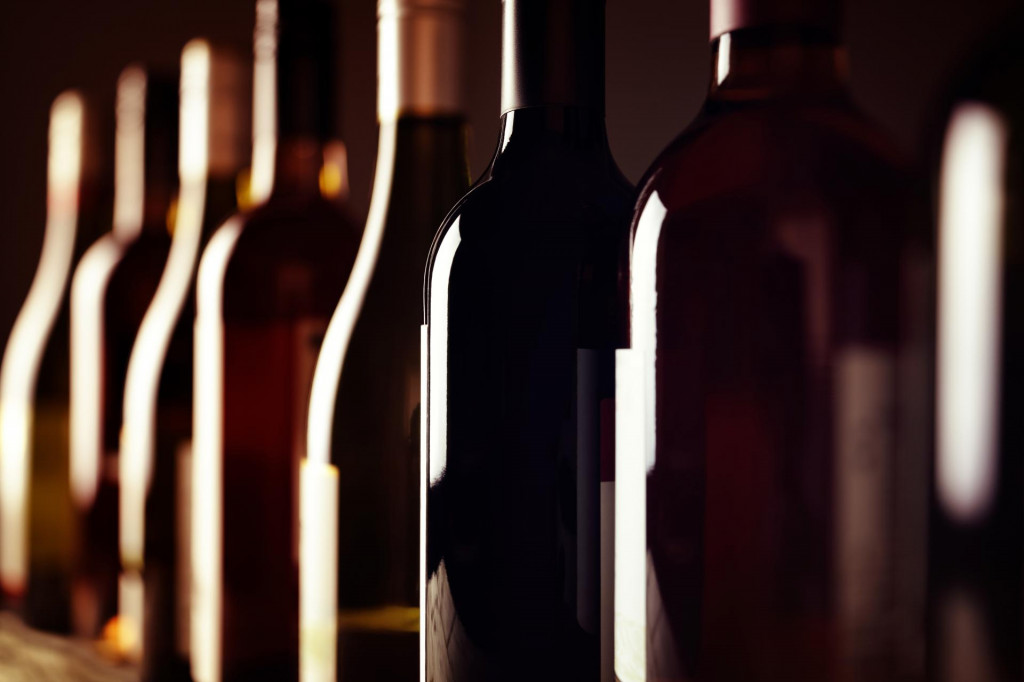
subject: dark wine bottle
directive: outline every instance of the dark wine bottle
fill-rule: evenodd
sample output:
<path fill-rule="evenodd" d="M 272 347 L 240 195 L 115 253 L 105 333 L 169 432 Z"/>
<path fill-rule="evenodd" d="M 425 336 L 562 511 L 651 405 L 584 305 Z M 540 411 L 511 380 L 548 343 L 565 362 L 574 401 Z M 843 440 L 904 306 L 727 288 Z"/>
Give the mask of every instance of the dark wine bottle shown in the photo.
<path fill-rule="evenodd" d="M 711 88 L 701 113 L 648 170 L 634 223 L 630 275 L 630 350 L 620 365 L 616 517 L 616 673 L 620 680 L 883 680 L 916 678 L 921 666 L 926 490 L 921 483 L 926 452 L 903 431 L 908 383 L 925 382 L 927 374 L 904 341 L 922 339 L 907 327 L 904 273 L 925 257 L 911 239 L 912 190 L 909 175 L 891 144 L 856 109 L 848 95 L 837 0 L 711 0 Z"/>
<path fill-rule="evenodd" d="M 121 637 L 116 625 L 104 633 L 117 613 L 119 562 L 118 533 L 118 459 L 125 372 L 141 319 L 153 296 L 170 244 L 168 217 L 177 188 L 177 80 L 153 75 L 140 66 L 130 66 L 123 71 L 117 86 L 113 230 L 96 241 L 83 256 L 75 272 L 71 287 L 70 403 L 70 451 L 71 490 L 80 529 L 72 594 L 73 630 L 81 636 L 110 638 L 115 654 Z"/>
<path fill-rule="evenodd" d="M 47 216 L 39 264 L 26 300 L 10 333 L 0 369 L 0 579 L 6 608 L 17 611 L 30 626 L 60 632 L 70 631 L 70 591 L 75 538 L 75 522 L 71 499 L 68 457 L 68 425 L 69 289 L 72 271 L 87 246 L 98 237 L 102 180 L 96 122 L 81 93 L 67 90 L 55 99 L 50 112 L 49 151 L 47 170 Z"/>
<path fill-rule="evenodd" d="M 192 375 L 195 276 L 201 250 L 217 226 L 236 211 L 236 182 L 249 147 L 246 96 L 250 76 L 240 58 L 201 39 L 186 44 L 181 57 L 179 160 L 180 191 L 177 200 L 170 251 L 152 301 L 141 322 L 126 370 L 120 460 L 120 620 L 132 635 L 130 658 L 141 661 L 142 680 L 189 680 L 188 652 L 189 598 L 189 495 L 191 479 Z"/>
<path fill-rule="evenodd" d="M 413 680 L 417 678 L 419 616 L 420 342 L 417 329 L 421 321 L 423 268 L 434 235 L 446 213 L 469 187 L 460 73 L 462 65 L 464 0 L 379 0 L 378 5 L 378 95 L 379 149 L 370 215 L 352 275 L 326 333 L 314 376 L 310 408 L 307 467 L 333 465 L 337 470 L 338 492 L 337 539 L 303 541 L 316 552 L 337 542 L 337 585 L 321 586 L 312 574 L 303 580 L 304 604 L 322 602 L 327 594 L 337 594 L 337 610 L 323 610 L 324 634 L 317 634 L 313 621 L 308 627 L 313 640 L 329 642 L 306 650 L 328 653 L 326 660 L 312 656 L 302 664 L 325 670 L 326 678 L 343 680 Z M 304 532 L 314 529 L 327 512 L 311 490 L 303 499 L 315 517 L 303 521 Z M 322 572 L 324 560 L 311 555 L 307 564 Z M 333 628 L 336 618 L 339 634 L 335 660 Z"/>
<path fill-rule="evenodd" d="M 602 537 L 602 459 L 610 459 L 614 388 L 614 351 L 625 341 L 618 301 L 625 263 L 633 190 L 617 168 L 609 150 L 604 121 L 604 2 L 589 0 L 503 0 L 502 130 L 494 158 L 482 177 L 445 219 L 432 247 L 425 280 L 425 421 L 426 569 L 424 647 L 426 680 L 609 680 L 611 621 L 602 615 L 602 553 L 611 552 L 608 534 Z"/>
<path fill-rule="evenodd" d="M 322 193 L 324 145 L 333 130 L 333 14 L 329 5 L 319 0 L 257 0 L 256 48 L 254 180 L 263 176 L 258 161 L 267 148 L 276 148 L 274 172 L 265 204 L 231 218 L 213 234 L 200 262 L 197 284 L 192 485 L 192 673 L 197 681 L 268 679 L 299 679 L 299 578 L 298 511 L 299 464 L 305 453 L 306 417 L 315 359 L 329 318 L 341 296 L 357 250 L 359 231 L 344 205 Z M 259 109 L 276 104 L 278 138 L 272 142 L 263 123 L 270 113 Z M 263 98 L 271 89 L 276 82 L 276 97 Z M 266 68 L 276 49 L 276 67 Z"/>
<path fill-rule="evenodd" d="M 1024 678 L 1024 485 L 1024 427 L 1014 414 L 1024 402 L 1024 318 L 1019 311 L 1024 298 L 1024 213 L 1021 206 L 1024 151 L 1019 131 L 1024 130 L 1024 98 L 1017 87 L 1024 75 L 1024 47 L 1018 37 L 1024 26 L 1024 14 L 1018 10 L 985 40 L 984 46 L 963 64 L 944 108 L 944 131 L 933 147 L 937 214 L 938 274 L 935 453 L 929 548 L 929 679 L 939 682 L 966 680 L 1012 681 Z"/>

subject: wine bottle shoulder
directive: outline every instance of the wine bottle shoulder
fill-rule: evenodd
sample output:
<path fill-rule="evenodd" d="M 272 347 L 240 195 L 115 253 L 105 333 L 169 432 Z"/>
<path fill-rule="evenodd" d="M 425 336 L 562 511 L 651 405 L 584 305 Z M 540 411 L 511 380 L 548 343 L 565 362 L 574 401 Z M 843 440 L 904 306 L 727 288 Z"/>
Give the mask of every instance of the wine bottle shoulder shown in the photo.
<path fill-rule="evenodd" d="M 318 197 L 303 201 L 270 201 L 257 208 L 230 218 L 211 237 L 200 266 L 198 298 L 201 309 L 205 298 L 215 291 L 221 292 L 224 318 L 260 319 L 308 314 L 327 315 L 336 304 L 352 266 L 359 245 L 360 229 L 344 206 Z"/>
<path fill-rule="evenodd" d="M 854 207 L 901 204 L 911 192 L 912 174 L 901 152 L 882 130 L 852 106 L 805 102 L 782 102 L 754 106 L 706 107 L 699 117 L 666 148 L 643 176 L 637 214 L 639 220 L 655 195 L 659 207 L 668 213 L 697 211 L 709 215 L 719 212 L 724 222 L 737 206 L 747 206 L 767 221 L 771 215 L 798 210 L 794 205 L 803 202 L 814 205 L 815 212 L 832 213 Z"/>

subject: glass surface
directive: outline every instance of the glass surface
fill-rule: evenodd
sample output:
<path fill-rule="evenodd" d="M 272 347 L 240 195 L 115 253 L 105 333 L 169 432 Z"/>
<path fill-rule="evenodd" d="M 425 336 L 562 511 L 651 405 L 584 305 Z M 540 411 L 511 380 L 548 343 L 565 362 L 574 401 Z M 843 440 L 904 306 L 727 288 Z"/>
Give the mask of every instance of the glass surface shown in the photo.
<path fill-rule="evenodd" d="M 95 130 L 86 125 L 90 113 L 76 93 L 65 93 L 55 101 L 51 121 L 47 224 L 40 263 L 28 298 L 8 341 L 4 357 L 4 375 L 19 374 L 14 368 L 36 367 L 34 376 L 23 377 L 24 385 L 11 388 L 25 390 L 25 395 L 3 396 L 4 401 L 27 401 L 29 438 L 24 444 L 5 422 L 1 456 L 6 470 L 19 445 L 30 460 L 27 481 L 26 563 L 27 573 L 22 590 L 4 582 L 4 606 L 18 612 L 25 622 L 35 628 L 61 632 L 70 632 L 71 586 L 76 530 L 71 498 L 68 456 L 69 369 L 69 293 L 73 270 L 88 246 L 110 225 L 109 178 L 93 163 L 78 165 L 101 145 Z M 70 108 L 77 132 L 73 140 L 62 139 L 57 117 L 67 117 Z M 42 309 L 51 306 L 52 326 L 46 326 Z M 55 182 L 55 176 L 66 176 L 62 185 Z M 4 551 L 14 553 L 5 542 Z M 75 178 L 68 188 L 66 178 Z"/>
<path fill-rule="evenodd" d="M 602 428 L 613 391 L 613 352 L 623 341 L 618 299 L 625 258 L 632 189 L 616 167 L 608 149 L 602 112 L 593 109 L 534 106 L 505 114 L 497 154 L 481 179 L 449 215 L 436 237 L 426 275 L 426 315 L 428 326 L 428 456 L 426 628 L 426 675 L 428 680 L 599 680 L 601 622 L 600 463 L 607 450 Z"/>
<path fill-rule="evenodd" d="M 437 225 L 469 186 L 465 146 L 466 130 L 462 118 L 401 118 L 397 123 L 391 191 L 378 258 L 346 352 L 336 396 L 332 451 L 340 482 L 338 527 L 339 679 L 415 680 L 418 662 L 419 599 L 420 347 L 418 328 L 422 320 L 423 269 Z"/>
<path fill-rule="evenodd" d="M 910 201 L 908 178 L 888 142 L 847 100 L 842 80 L 843 53 L 833 45 L 767 29 L 744 29 L 714 43 L 712 91 L 697 120 L 671 144 L 648 172 L 634 226 L 630 288 L 632 357 L 639 371 L 628 399 L 641 406 L 637 438 L 618 451 L 619 486 L 626 486 L 626 468 L 639 472 L 627 492 L 645 514 L 618 507 L 617 550 L 641 543 L 626 560 L 643 589 L 617 581 L 616 612 L 637 614 L 636 629 L 625 638 L 616 630 L 616 669 L 621 679 L 695 680 L 880 680 L 913 677 L 920 652 L 919 615 L 924 501 L 920 444 L 906 446 L 902 420 L 903 379 L 922 373 L 906 350 L 905 281 Z"/>
<path fill-rule="evenodd" d="M 83 354 L 80 362 L 99 365 L 99 384 L 88 387 L 89 395 L 74 397 L 95 401 L 99 411 L 92 412 L 98 419 L 101 455 L 94 497 L 78 504 L 79 533 L 73 594 L 74 627 L 78 634 L 90 637 L 100 637 L 104 628 L 118 613 L 118 576 L 120 572 L 118 510 L 119 503 L 118 465 L 124 396 L 124 381 L 130 355 L 140 324 L 155 291 L 170 245 L 166 217 L 157 211 L 137 235 L 127 237 L 114 234 L 106 235 L 90 249 L 91 254 L 105 258 L 92 259 L 88 277 L 82 277 L 83 271 L 76 272 L 76 284 L 89 289 L 90 296 L 74 299 L 85 305 L 72 311 L 72 316 L 80 315 L 87 321 L 83 329 L 73 322 L 73 328 L 89 335 L 97 341 L 96 354 Z M 75 382 L 75 356 L 73 352 L 72 377 Z"/>
<path fill-rule="evenodd" d="M 938 682 L 972 679 L 1007 681 L 1024 677 L 1021 647 L 1024 640 L 1024 471 L 1020 455 L 1024 446 L 1024 427 L 1015 415 L 1024 401 L 1024 317 L 1018 311 L 1024 301 L 1024 214 L 1021 210 L 1024 104 L 1019 85 L 1024 75 L 1024 47 L 1019 39 L 1024 17 L 1019 11 L 1007 19 L 962 66 L 942 110 L 941 127 L 931 146 L 937 241 L 939 245 L 935 454 L 929 545 L 929 678 Z"/>
<path fill-rule="evenodd" d="M 281 140 L 275 191 L 264 206 L 232 218 L 214 234 L 200 264 L 195 342 L 195 445 L 193 459 L 193 586 L 197 586 L 192 628 L 193 672 L 226 680 L 298 679 L 298 468 L 304 449 L 309 387 L 322 335 L 347 280 L 358 244 L 358 229 L 344 207 L 319 195 L 319 144 Z M 220 570 L 209 574 L 204 567 L 212 560 Z M 211 605 L 221 616 L 208 620 Z"/>

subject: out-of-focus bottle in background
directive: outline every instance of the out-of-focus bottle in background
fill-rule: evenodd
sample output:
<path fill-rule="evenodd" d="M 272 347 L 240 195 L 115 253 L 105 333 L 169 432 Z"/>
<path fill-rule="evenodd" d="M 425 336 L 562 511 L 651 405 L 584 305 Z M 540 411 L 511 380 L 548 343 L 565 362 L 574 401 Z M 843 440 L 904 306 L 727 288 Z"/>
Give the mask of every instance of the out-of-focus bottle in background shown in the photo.
<path fill-rule="evenodd" d="M 152 73 L 134 64 L 123 71 L 117 85 L 113 229 L 90 247 L 75 270 L 71 291 L 70 406 L 70 451 L 71 491 L 80 528 L 72 593 L 73 627 L 79 636 L 119 638 L 116 621 L 119 565 L 118 528 L 118 467 L 125 372 L 139 326 L 154 292 L 169 249 L 172 211 L 177 190 L 178 79 Z"/>
<path fill-rule="evenodd" d="M 152 301 L 141 322 L 126 371 L 120 456 L 120 530 L 121 574 L 119 611 L 130 658 L 140 660 L 143 681 L 189 680 L 190 564 L 190 518 L 193 350 L 195 280 L 200 253 L 216 228 L 237 209 L 239 173 L 248 162 L 251 71 L 243 59 L 228 50 L 198 39 L 186 44 L 181 57 L 178 174 L 181 181 L 173 218 L 173 235 L 167 261 Z"/>
<path fill-rule="evenodd" d="M 47 176 L 47 216 L 39 264 L 26 299 L 9 336 L 0 368 L 0 575 L 5 607 L 17 611 L 31 626 L 66 633 L 70 628 L 71 577 L 76 535 L 69 480 L 68 425 L 69 290 L 73 269 L 87 246 L 95 240 L 104 222 L 102 204 L 104 183 L 100 118 L 79 91 L 67 91 L 56 97 L 50 112 Z"/>
<path fill-rule="evenodd" d="M 927 309 L 928 301 L 905 297 L 908 261 L 927 261 L 926 244 L 914 243 L 912 183 L 900 154 L 851 102 L 840 30 L 841 4 L 834 0 L 711 0 L 711 90 L 697 119 L 660 155 L 647 174 L 634 224 L 630 287 L 630 349 L 619 366 L 616 486 L 616 673 L 621 680 L 913 680 L 922 673 L 927 443 L 904 435 L 905 400 L 927 401 L 927 373 L 921 365 L 922 334 L 904 303 Z"/>
<path fill-rule="evenodd" d="M 190 637 L 193 676 L 198 680 L 297 679 L 299 672 L 299 585 L 298 506 L 299 466 L 305 450 L 310 385 L 322 337 L 343 290 L 356 255 L 360 231 L 326 174 L 324 150 L 334 131 L 333 93 L 335 68 L 334 16 L 329 5 L 319 0 L 260 0 L 256 2 L 253 189 L 262 206 L 231 218 L 213 234 L 202 256 L 198 272 L 194 372 L 192 495 L 192 613 Z"/>
<path fill-rule="evenodd" d="M 312 488 L 303 491 L 303 503 L 311 512 L 303 518 L 304 546 L 312 550 L 303 572 L 303 609 L 323 607 L 320 630 L 309 612 L 305 666 L 337 668 L 337 680 L 413 680 L 417 677 L 420 574 L 419 536 L 420 424 L 420 334 L 423 270 L 434 234 L 445 215 L 469 186 L 462 86 L 465 0 L 378 0 L 378 156 L 370 214 L 354 271 L 328 328 L 315 372 L 310 407 L 307 473 L 310 484 L 316 486 L 315 468 L 332 463 L 337 469 L 337 519 Z M 337 535 L 337 559 L 324 557 Z M 333 655 L 335 619 L 339 633 L 336 660 Z M 325 587 L 316 576 L 333 570 L 324 580 L 338 584 Z M 321 603 L 336 593 L 337 609 Z M 330 539 L 316 537 L 318 528 Z M 326 661 L 313 652 L 328 653 Z"/>

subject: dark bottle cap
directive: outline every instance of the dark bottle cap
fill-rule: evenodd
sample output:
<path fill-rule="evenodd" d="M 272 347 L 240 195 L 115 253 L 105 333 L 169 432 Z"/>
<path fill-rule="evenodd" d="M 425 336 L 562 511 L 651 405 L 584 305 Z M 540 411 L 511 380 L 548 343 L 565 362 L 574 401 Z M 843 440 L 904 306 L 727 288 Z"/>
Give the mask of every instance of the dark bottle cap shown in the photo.
<path fill-rule="evenodd" d="M 834 37 L 838 37 L 841 26 L 841 13 L 842 9 L 840 0 L 710 0 L 710 36 L 713 41 L 723 34 L 743 29 L 765 27 L 788 27 L 810 30 Z"/>
<path fill-rule="evenodd" d="M 282 137 L 312 137 L 322 140 L 330 139 L 334 132 L 334 105 L 333 96 L 335 72 L 334 41 L 335 16 L 331 6 L 322 0 L 277 0 L 278 9 L 277 80 L 278 133 Z"/>
<path fill-rule="evenodd" d="M 502 97 L 502 114 L 517 108 L 550 105 L 577 106 L 604 109 L 605 0 L 503 0 Z"/>

